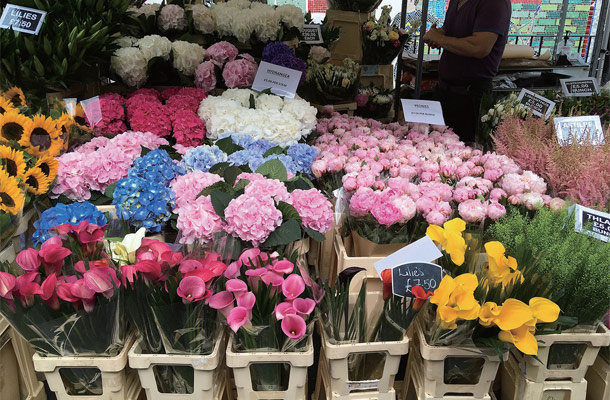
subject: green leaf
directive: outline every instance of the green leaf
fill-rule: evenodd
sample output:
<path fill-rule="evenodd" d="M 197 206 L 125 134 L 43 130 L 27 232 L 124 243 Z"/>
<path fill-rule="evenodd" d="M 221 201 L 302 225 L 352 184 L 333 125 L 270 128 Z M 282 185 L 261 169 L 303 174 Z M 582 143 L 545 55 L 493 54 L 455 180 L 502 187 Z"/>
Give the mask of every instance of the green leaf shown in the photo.
<path fill-rule="evenodd" d="M 267 239 L 262 245 L 262 247 L 267 248 L 281 246 L 300 240 L 302 235 L 300 226 L 299 222 L 291 218 L 290 220 L 283 222 L 275 231 L 271 233 Z"/>
<path fill-rule="evenodd" d="M 254 109 L 256 105 L 255 98 L 253 94 L 250 94 L 249 101 L 249 108 Z"/>
<path fill-rule="evenodd" d="M 240 179 L 234 187 L 235 192 L 238 192 L 244 190 L 246 186 L 250 183 L 250 181 L 246 179 Z"/>
<path fill-rule="evenodd" d="M 314 240 L 318 242 L 322 242 L 325 240 L 325 236 L 319 232 L 312 229 L 311 228 L 303 227 L 304 230 L 307 235 Z"/>
<path fill-rule="evenodd" d="M 224 163 L 220 163 L 216 164 L 210 168 L 209 172 L 212 173 L 218 173 L 224 169 L 230 166 L 230 164 L 226 162 L 222 162 Z"/>
<path fill-rule="evenodd" d="M 201 191 L 197 197 L 211 195 L 212 192 L 217 191 L 223 191 L 221 192 L 229 193 L 232 197 L 234 193 L 234 190 L 231 185 L 225 182 L 221 181 L 213 184 L 205 188 Z"/>
<path fill-rule="evenodd" d="M 230 202 L 233 198 L 231 194 L 218 190 L 213 190 L 210 195 L 211 201 L 215 211 L 219 216 L 224 218 L 224 211 Z"/>
<path fill-rule="evenodd" d="M 291 192 L 297 189 L 304 190 L 308 190 L 313 188 L 314 187 L 310 180 L 307 179 L 299 176 L 300 177 L 296 177 L 292 178 L 286 182 L 285 182 L 287 189 L 288 187 L 289 192 Z"/>
<path fill-rule="evenodd" d="M 226 168 L 222 174 L 225 182 L 230 185 L 233 186 L 235 182 L 238 175 L 242 173 L 241 169 L 235 166 L 231 166 Z"/>
<path fill-rule="evenodd" d="M 277 207 L 282 213 L 283 220 L 286 221 L 291 219 L 293 220 L 297 220 L 300 224 L 301 222 L 301 218 L 298 212 L 293 206 L 288 203 L 281 201 L 280 201 L 277 206 Z"/>
<path fill-rule="evenodd" d="M 141 146 L 141 152 L 140 157 L 142 157 L 149 153 L 152 150 L 143 146 Z"/>
<path fill-rule="evenodd" d="M 277 179 L 283 182 L 287 180 L 287 172 L 285 167 L 281 161 L 277 159 L 272 159 L 262 164 L 256 171 L 258 173 L 268 178 L 273 179 Z"/>
<path fill-rule="evenodd" d="M 279 146 L 276 146 L 271 148 L 264 153 L 263 157 L 267 157 L 271 155 L 279 154 L 283 154 L 283 148 Z"/>
<path fill-rule="evenodd" d="M 242 149 L 244 148 L 233 143 L 232 138 L 229 136 L 227 137 L 219 140 L 215 142 L 215 145 L 221 149 L 221 150 L 227 154 L 231 154 L 240 150 L 244 150 Z"/>
<path fill-rule="evenodd" d="M 114 182 L 107 187 L 104 192 L 104 196 L 110 199 L 113 199 L 113 194 L 117 185 L 117 182 Z"/>

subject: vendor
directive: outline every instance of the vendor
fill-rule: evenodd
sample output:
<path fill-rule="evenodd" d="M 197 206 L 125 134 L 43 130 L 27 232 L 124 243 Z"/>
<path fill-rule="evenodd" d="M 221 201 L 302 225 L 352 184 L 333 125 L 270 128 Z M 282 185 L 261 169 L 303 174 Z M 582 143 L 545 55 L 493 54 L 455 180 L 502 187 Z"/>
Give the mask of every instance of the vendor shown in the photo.
<path fill-rule="evenodd" d="M 442 103 L 445 123 L 453 129 L 464 142 L 475 142 L 475 131 L 478 124 L 481 100 L 483 96 L 490 93 L 492 88 L 492 79 L 496 76 L 508 36 L 511 13 L 511 0 L 451 0 L 447 10 L 443 28 L 437 28 L 435 24 L 424 34 L 423 41 L 431 47 L 443 49 L 439 65 L 439 82 L 435 98 Z"/>

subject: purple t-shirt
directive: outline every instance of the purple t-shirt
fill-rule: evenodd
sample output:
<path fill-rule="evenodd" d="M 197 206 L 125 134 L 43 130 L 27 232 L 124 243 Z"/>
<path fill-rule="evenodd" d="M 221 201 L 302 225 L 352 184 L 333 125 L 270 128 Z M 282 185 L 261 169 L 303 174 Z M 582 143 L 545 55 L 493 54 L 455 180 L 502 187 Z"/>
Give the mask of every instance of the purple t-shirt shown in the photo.
<path fill-rule="evenodd" d="M 489 55 L 482 59 L 460 56 L 443 49 L 439 65 L 439 74 L 442 79 L 450 81 L 456 81 L 468 79 L 490 79 L 496 76 L 507 40 L 511 14 L 511 0 L 468 0 L 458 9 L 459 0 L 451 0 L 447 11 L 444 25 L 445 35 L 460 38 L 471 36 L 475 32 L 493 32 L 499 35 Z"/>

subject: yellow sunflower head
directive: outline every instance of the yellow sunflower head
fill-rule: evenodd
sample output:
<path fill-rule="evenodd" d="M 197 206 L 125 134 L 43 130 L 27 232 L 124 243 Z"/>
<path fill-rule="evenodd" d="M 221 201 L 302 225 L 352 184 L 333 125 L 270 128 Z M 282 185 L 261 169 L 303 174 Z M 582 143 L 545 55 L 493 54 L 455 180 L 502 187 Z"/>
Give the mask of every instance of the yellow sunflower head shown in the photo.
<path fill-rule="evenodd" d="M 22 151 L 18 151 L 8 146 L 4 145 L 0 145 L 0 163 L 5 171 L 12 177 L 17 177 L 22 178 L 25 172 L 26 164 L 23 153 Z"/>
<path fill-rule="evenodd" d="M 88 127 L 87 126 L 84 109 L 81 103 L 79 102 L 75 108 L 75 112 L 73 118 L 74 122 L 80 126 L 84 127 Z"/>
<path fill-rule="evenodd" d="M 25 201 L 25 193 L 20 187 L 17 179 L 8 175 L 4 170 L 0 170 L 0 210 L 13 215 L 17 215 L 23 208 Z"/>
<path fill-rule="evenodd" d="M 33 117 L 32 123 L 28 127 L 20 144 L 28 150 L 28 152 L 36 157 L 41 157 L 45 155 L 58 156 L 63 145 L 57 141 L 57 137 L 61 134 L 52 118 L 41 115 L 37 115 Z"/>
<path fill-rule="evenodd" d="M 6 113 L 0 116 L 0 142 L 4 142 L 15 141 L 21 143 L 32 121 L 27 117 L 15 110 Z"/>
<path fill-rule="evenodd" d="M 3 97 L 0 97 L 0 115 L 2 115 L 8 112 L 15 111 L 16 111 L 16 109 L 12 104 L 12 103 Z"/>
<path fill-rule="evenodd" d="M 14 107 L 27 107 L 27 104 L 25 96 L 23 92 L 20 88 L 16 87 L 12 87 L 6 91 L 3 95 L 4 98 L 13 104 Z"/>
<path fill-rule="evenodd" d="M 64 151 L 68 149 L 70 134 L 74 122 L 70 116 L 65 112 L 60 118 L 55 121 L 57 128 L 60 132 L 60 133 L 57 139 L 61 142 L 62 147 Z"/>
<path fill-rule="evenodd" d="M 37 162 L 33 168 L 38 168 L 43 172 L 50 182 L 54 181 L 57 175 L 58 166 L 58 162 L 53 156 L 46 155 L 39 158 Z"/>
<path fill-rule="evenodd" d="M 36 195 L 40 195 L 46 193 L 49 189 L 50 181 L 40 168 L 35 167 L 29 169 L 25 174 L 24 178 L 24 182 L 25 186 L 30 193 Z"/>

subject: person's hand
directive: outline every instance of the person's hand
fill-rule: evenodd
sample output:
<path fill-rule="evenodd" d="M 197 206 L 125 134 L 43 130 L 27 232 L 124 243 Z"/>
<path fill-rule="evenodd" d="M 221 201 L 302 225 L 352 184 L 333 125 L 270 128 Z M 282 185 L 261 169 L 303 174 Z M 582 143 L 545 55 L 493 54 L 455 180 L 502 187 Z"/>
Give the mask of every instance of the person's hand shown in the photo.
<path fill-rule="evenodd" d="M 444 34 L 444 29 L 439 29 L 435 23 L 430 28 L 425 34 L 423 38 L 424 43 L 433 48 L 439 48 L 441 47 L 440 43 L 442 39 L 445 35 Z"/>

